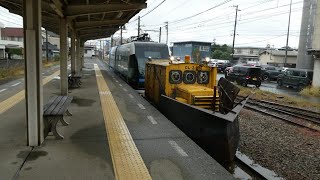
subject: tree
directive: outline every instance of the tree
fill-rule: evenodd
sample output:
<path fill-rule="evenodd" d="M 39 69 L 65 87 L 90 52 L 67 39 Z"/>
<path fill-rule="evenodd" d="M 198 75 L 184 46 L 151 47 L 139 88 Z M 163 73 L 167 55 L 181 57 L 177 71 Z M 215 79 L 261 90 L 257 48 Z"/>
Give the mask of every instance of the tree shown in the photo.
<path fill-rule="evenodd" d="M 233 49 L 229 46 L 225 44 L 221 45 L 215 44 L 215 42 L 212 46 L 212 58 L 215 59 L 222 59 L 227 60 L 231 58 L 232 50 Z"/>

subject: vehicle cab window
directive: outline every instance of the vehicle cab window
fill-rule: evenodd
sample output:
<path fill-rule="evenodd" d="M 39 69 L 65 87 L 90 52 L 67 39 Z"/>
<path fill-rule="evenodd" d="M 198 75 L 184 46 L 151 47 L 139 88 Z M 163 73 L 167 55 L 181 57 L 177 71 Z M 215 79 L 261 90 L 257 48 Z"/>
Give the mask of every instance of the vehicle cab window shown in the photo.
<path fill-rule="evenodd" d="M 305 77 L 303 78 L 307 77 L 307 73 L 305 72 L 300 72 L 300 77 Z"/>
<path fill-rule="evenodd" d="M 293 71 L 292 74 L 294 76 L 300 76 L 300 72 L 298 71 Z"/>

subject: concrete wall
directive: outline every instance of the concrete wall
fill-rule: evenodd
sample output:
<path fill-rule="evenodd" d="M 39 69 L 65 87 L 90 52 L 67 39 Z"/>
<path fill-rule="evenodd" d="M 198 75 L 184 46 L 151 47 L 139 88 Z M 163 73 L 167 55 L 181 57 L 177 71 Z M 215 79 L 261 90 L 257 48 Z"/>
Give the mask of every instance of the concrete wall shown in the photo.
<path fill-rule="evenodd" d="M 311 49 L 312 45 L 313 38 L 314 32 L 314 24 L 316 12 L 317 2 L 317 0 L 304 0 L 303 10 L 302 17 L 301 28 L 299 41 L 299 45 L 297 63 L 297 68 L 306 69 L 313 69 L 314 61 L 313 57 L 312 56 L 307 54 L 307 49 Z"/>
<path fill-rule="evenodd" d="M 316 9 L 315 29 L 313 39 L 312 45 L 312 49 L 319 50 L 320 50 L 320 5 L 318 5 Z M 318 87 L 320 87 L 320 57 L 317 57 L 314 62 L 314 73 L 313 82 L 313 86 Z M 318 4 L 320 1 L 320 0 L 318 0 Z"/>

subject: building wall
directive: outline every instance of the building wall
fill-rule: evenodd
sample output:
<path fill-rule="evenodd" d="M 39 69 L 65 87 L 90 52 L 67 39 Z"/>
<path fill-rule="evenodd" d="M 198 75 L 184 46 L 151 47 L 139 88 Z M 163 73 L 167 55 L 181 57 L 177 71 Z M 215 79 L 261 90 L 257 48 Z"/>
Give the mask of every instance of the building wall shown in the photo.
<path fill-rule="evenodd" d="M 174 44 L 173 49 L 172 55 L 175 57 L 180 57 L 182 61 L 183 59 L 184 61 L 185 55 L 190 55 L 190 56 L 192 55 L 192 51 L 193 49 L 191 43 L 190 45 L 186 44 L 177 44 L 179 45 L 175 45 Z"/>
<path fill-rule="evenodd" d="M 259 54 L 261 50 L 262 49 L 252 48 L 243 48 L 239 47 L 241 48 L 235 48 L 235 54 L 244 55 L 259 55 Z"/>
<path fill-rule="evenodd" d="M 56 37 L 48 37 L 48 43 L 49 41 L 52 45 L 56 45 L 58 48 L 59 50 L 60 48 L 60 38 Z"/>
<path fill-rule="evenodd" d="M 207 57 L 211 57 L 211 44 L 207 43 L 195 42 L 188 42 L 186 43 L 178 43 L 174 44 L 173 49 L 172 55 L 176 57 L 180 57 L 182 61 L 183 60 L 184 60 L 185 55 L 190 55 L 192 59 L 192 55 L 194 51 L 194 50 L 199 49 L 200 53 L 200 60 L 203 59 L 205 59 Z M 193 59 L 192 60 L 193 62 Z"/>
<path fill-rule="evenodd" d="M 269 53 L 263 53 L 262 55 L 261 53 L 259 60 L 260 58 L 260 64 L 262 65 L 273 64 L 277 64 L 279 66 L 283 66 L 284 60 L 284 56 L 276 56 L 272 55 Z M 287 63 L 290 64 L 296 64 L 297 57 L 295 56 L 296 57 L 290 56 L 288 56 L 287 59 Z"/>

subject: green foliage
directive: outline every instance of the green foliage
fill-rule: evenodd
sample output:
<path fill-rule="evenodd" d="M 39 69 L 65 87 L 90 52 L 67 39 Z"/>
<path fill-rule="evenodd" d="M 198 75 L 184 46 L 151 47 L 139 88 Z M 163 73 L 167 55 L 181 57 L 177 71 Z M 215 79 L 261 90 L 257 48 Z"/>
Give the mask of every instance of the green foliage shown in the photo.
<path fill-rule="evenodd" d="M 8 54 L 23 55 L 22 48 L 10 48 L 6 49 L 6 51 Z"/>
<path fill-rule="evenodd" d="M 212 46 L 212 52 L 211 52 L 213 60 L 214 59 L 218 59 L 229 60 L 231 57 L 232 51 L 232 47 L 229 46 L 225 44 L 221 45 L 217 44 L 214 43 Z"/>
<path fill-rule="evenodd" d="M 54 61 L 60 61 L 60 56 L 59 55 L 55 55 L 54 57 Z"/>

